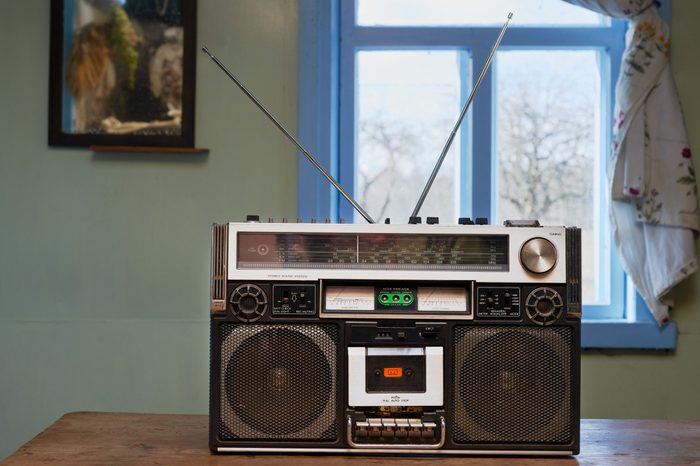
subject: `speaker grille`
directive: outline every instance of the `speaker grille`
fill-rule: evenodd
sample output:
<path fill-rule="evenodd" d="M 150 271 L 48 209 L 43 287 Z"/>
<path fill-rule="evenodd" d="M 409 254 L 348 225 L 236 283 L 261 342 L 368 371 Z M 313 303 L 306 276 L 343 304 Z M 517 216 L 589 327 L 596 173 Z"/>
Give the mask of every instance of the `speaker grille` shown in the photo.
<path fill-rule="evenodd" d="M 484 327 L 458 326 L 455 330 L 455 386 L 453 439 L 455 443 L 484 444 L 569 444 L 572 440 L 571 422 L 573 417 L 572 392 L 572 358 L 573 330 L 569 327 L 537 328 L 509 326 L 488 326 Z"/>
<path fill-rule="evenodd" d="M 222 339 L 221 352 L 221 416 L 219 424 L 219 435 L 222 440 L 245 439 L 327 440 L 337 439 L 336 391 L 338 330 L 335 325 L 259 325 L 226 323 L 221 326 Z"/>

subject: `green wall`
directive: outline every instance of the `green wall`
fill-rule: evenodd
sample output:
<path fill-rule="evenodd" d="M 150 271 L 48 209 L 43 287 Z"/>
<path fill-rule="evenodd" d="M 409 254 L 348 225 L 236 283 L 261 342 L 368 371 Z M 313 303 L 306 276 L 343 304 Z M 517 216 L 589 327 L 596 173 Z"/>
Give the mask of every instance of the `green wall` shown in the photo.
<path fill-rule="evenodd" d="M 289 145 L 202 54 L 197 57 L 197 145 L 212 150 L 208 156 L 128 155 L 97 155 L 85 150 L 47 148 L 48 4 L 45 0 L 4 1 L 0 27 L 0 291 L 0 458 L 4 457 L 65 412 L 79 410 L 206 413 L 208 394 L 208 293 L 209 229 L 211 222 L 241 219 L 248 212 L 279 218 L 296 216 L 296 157 Z M 696 275 L 680 289 L 674 314 L 680 328 L 679 346 L 675 354 L 594 352 L 583 356 L 583 417 L 700 418 L 700 293 L 700 276 Z M 228 63 L 292 129 L 296 126 L 297 92 L 297 2 L 289 0 L 199 0 L 198 39 Z M 694 18 L 700 18 L 700 1 L 674 0 L 672 50 L 676 76 L 695 153 L 700 155 L 700 63 L 697 59 L 698 30 Z"/>
<path fill-rule="evenodd" d="M 0 305 L 0 458 L 4 457 L 67 411 L 88 410 L 194 413 L 208 412 L 208 274 L 211 224 L 216 221 L 242 220 L 248 212 L 279 218 L 296 216 L 297 157 L 291 146 L 209 59 L 197 53 L 196 144 L 210 149 L 209 155 L 95 155 L 88 150 L 50 149 L 47 145 L 49 3 L 45 0 L 3 1 L 0 22 Z M 294 130 L 297 125 L 297 2 L 288 0 L 200 0 L 198 16 L 198 44 L 208 46 L 241 77 Z"/>

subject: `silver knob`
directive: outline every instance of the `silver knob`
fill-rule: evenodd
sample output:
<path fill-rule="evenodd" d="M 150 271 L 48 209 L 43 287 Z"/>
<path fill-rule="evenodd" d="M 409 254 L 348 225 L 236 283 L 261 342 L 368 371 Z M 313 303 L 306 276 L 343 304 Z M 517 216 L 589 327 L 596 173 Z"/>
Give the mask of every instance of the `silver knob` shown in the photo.
<path fill-rule="evenodd" d="M 548 272 L 553 268 L 557 261 L 557 251 L 555 246 L 548 240 L 544 238 L 532 238 L 524 243 L 520 251 L 520 260 L 522 265 L 530 272 L 538 274 L 543 274 Z"/>

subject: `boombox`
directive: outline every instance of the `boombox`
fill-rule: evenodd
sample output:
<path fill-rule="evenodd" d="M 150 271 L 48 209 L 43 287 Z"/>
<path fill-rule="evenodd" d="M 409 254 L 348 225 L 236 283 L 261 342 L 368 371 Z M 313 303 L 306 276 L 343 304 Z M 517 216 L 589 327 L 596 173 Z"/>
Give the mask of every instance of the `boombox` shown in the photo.
<path fill-rule="evenodd" d="M 213 231 L 211 291 L 210 446 L 214 452 L 301 452 L 447 454 L 497 454 L 570 455 L 579 452 L 580 348 L 581 293 L 580 229 L 540 226 L 536 223 L 506 222 L 507 226 L 473 225 L 300 224 L 247 222 L 214 225 Z"/>
<path fill-rule="evenodd" d="M 205 46 L 203 50 L 366 220 L 367 225 L 261 223 L 252 215 L 249 222 L 214 225 L 212 242 L 210 354 L 210 447 L 213 452 L 285 452 L 447 454 L 504 454 L 567 455 L 579 452 L 581 276 L 581 236 L 578 228 L 542 227 L 539 222 L 507 221 L 503 227 L 486 225 L 485 219 L 459 219 L 459 225 L 444 226 L 431 216 L 424 226 L 417 215 L 507 27 L 506 21 L 406 225 L 377 224 L 334 178 Z"/>

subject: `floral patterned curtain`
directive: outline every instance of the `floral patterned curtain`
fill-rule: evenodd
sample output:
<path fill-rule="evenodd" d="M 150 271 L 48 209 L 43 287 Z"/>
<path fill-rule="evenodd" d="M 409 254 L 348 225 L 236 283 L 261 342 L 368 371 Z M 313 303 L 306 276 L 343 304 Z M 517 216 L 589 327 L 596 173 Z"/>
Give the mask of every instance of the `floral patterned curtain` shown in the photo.
<path fill-rule="evenodd" d="M 655 0 L 563 0 L 608 16 L 627 19 L 629 23 L 620 74 L 616 87 L 616 93 L 613 146 L 608 170 L 611 222 L 615 241 L 623 266 L 659 323 L 667 321 L 669 308 L 673 305 L 672 288 L 698 269 L 696 254 L 695 237 L 700 227 L 695 173 L 680 104 L 669 64 L 669 25 L 659 16 Z"/>

